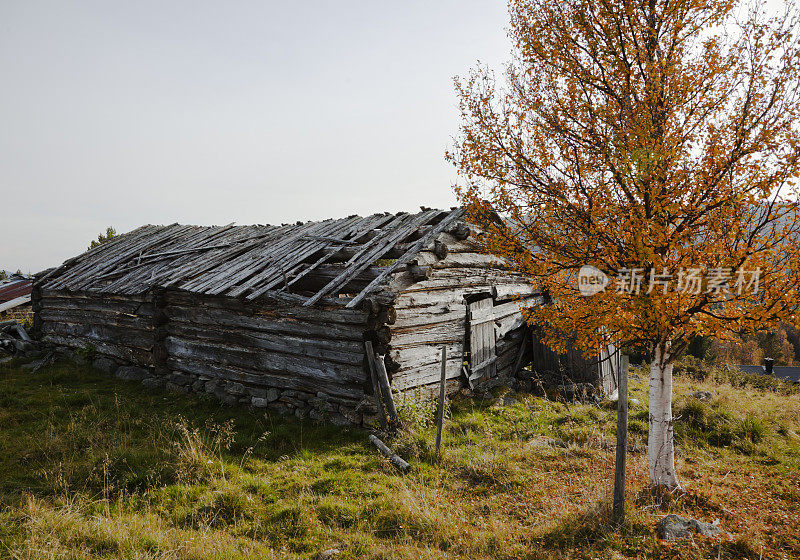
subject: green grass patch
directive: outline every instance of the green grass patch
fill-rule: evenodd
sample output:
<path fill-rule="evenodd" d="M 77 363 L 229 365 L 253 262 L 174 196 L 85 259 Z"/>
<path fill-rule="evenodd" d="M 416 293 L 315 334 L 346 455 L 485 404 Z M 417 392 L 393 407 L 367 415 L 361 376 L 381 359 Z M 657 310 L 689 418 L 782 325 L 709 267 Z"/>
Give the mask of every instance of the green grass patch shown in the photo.
<path fill-rule="evenodd" d="M 798 394 L 720 375 L 682 372 L 675 380 L 679 472 L 682 480 L 704 497 L 671 502 L 669 510 L 709 520 L 716 515 L 736 537 L 721 548 L 682 545 L 666 550 L 653 535 L 653 499 L 630 500 L 630 520 L 621 533 L 607 523 L 616 415 L 614 407 L 560 403 L 519 393 L 508 406 L 497 398 L 452 400 L 448 408 L 442 454 L 435 454 L 434 402 L 412 395 L 399 403 L 407 427 L 386 442 L 414 466 L 403 475 L 368 444 L 365 431 L 267 415 L 254 409 L 225 407 L 208 398 L 147 392 L 137 384 L 120 382 L 84 366 L 60 362 L 31 375 L 13 363 L 0 365 L 0 548 L 5 556 L 28 559 L 51 558 L 316 558 L 319 552 L 336 546 L 342 558 L 556 558 L 635 557 L 732 558 L 741 551 L 763 550 L 765 556 L 800 555 L 794 531 L 800 520 L 800 459 Z M 643 449 L 647 433 L 646 379 L 633 380 L 631 395 L 643 402 L 631 408 L 630 436 L 634 449 Z M 636 451 L 629 456 L 630 488 L 643 489 L 647 481 L 646 456 Z M 697 389 L 712 390 L 716 397 L 707 403 L 683 396 Z M 742 488 L 751 488 L 768 502 L 755 507 L 743 498 Z"/>

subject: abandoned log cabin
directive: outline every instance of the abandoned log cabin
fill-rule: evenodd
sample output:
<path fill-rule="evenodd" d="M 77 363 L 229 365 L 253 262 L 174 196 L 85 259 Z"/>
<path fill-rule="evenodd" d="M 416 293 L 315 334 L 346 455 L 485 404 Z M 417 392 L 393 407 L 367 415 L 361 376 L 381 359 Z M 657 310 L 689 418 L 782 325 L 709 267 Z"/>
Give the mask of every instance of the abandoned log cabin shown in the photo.
<path fill-rule="evenodd" d="M 425 209 L 419 213 L 379 214 L 283 225 L 202 227 L 176 224 L 165 226 L 147 225 L 113 239 L 37 276 L 33 291 L 34 331 L 43 341 L 94 359 L 97 366 L 152 387 L 211 393 L 227 403 L 244 403 L 285 413 L 356 424 L 374 421 L 376 388 L 371 379 L 370 366 L 384 368 L 394 390 L 436 387 L 441 375 L 441 347 L 446 347 L 446 375 L 448 392 L 467 385 L 486 388 L 509 378 L 533 357 L 519 306 L 540 304 L 536 289 L 492 256 L 480 253 L 476 228 L 465 221 L 462 208 L 446 211 Z M 377 356 L 367 359 L 369 345 Z"/>

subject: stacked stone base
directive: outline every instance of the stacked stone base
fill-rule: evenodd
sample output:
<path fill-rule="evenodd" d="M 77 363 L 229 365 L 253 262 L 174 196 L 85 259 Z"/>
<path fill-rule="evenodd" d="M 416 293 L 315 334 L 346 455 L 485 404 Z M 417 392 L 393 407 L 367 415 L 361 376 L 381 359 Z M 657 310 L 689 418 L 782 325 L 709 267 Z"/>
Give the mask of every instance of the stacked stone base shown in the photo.
<path fill-rule="evenodd" d="M 96 368 L 122 380 L 139 382 L 148 389 L 161 390 L 185 394 L 209 394 L 228 406 L 245 405 L 286 416 L 294 416 L 301 419 L 309 419 L 341 426 L 354 426 L 373 427 L 379 422 L 373 401 L 367 396 L 354 406 L 349 406 L 340 402 L 323 392 L 311 393 L 299 390 L 262 387 L 255 387 L 236 382 L 216 379 L 211 377 L 193 375 L 182 372 L 172 372 L 162 376 L 157 375 L 149 368 L 121 364 L 109 358 L 104 357 L 93 360 L 92 365 Z M 85 362 L 82 358 L 73 355 L 74 360 Z"/>

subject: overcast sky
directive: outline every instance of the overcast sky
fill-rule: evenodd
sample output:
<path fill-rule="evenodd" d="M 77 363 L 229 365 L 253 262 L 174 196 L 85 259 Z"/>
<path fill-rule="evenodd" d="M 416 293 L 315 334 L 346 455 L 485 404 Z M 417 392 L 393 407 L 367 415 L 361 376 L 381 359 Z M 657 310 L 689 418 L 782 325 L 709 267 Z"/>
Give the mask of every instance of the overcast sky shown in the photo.
<path fill-rule="evenodd" d="M 121 233 L 146 223 L 242 224 L 286 222 L 384 211 L 417 210 L 419 206 L 449 207 L 456 203 L 451 188 L 456 175 L 443 156 L 459 124 L 452 76 L 465 74 L 479 59 L 497 68 L 509 57 L 505 1 L 259 1 L 70 1 L 0 0 L 0 268 L 38 272 L 86 249 L 88 241 L 111 224 Z"/>

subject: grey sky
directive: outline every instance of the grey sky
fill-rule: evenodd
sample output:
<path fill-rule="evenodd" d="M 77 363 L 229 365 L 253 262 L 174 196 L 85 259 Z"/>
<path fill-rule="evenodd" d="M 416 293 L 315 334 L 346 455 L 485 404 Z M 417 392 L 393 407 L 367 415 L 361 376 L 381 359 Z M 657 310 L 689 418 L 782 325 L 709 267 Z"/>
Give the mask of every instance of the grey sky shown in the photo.
<path fill-rule="evenodd" d="M 37 272 L 84 250 L 91 238 L 111 224 L 121 233 L 145 223 L 276 223 L 387 210 L 415 210 L 420 205 L 448 207 L 456 203 L 450 188 L 456 175 L 442 157 L 459 122 L 451 77 L 464 74 L 479 59 L 497 68 L 508 56 L 504 1 L 354 2 L 51 1 L 0 0 L 0 229 L 0 268 Z"/>

